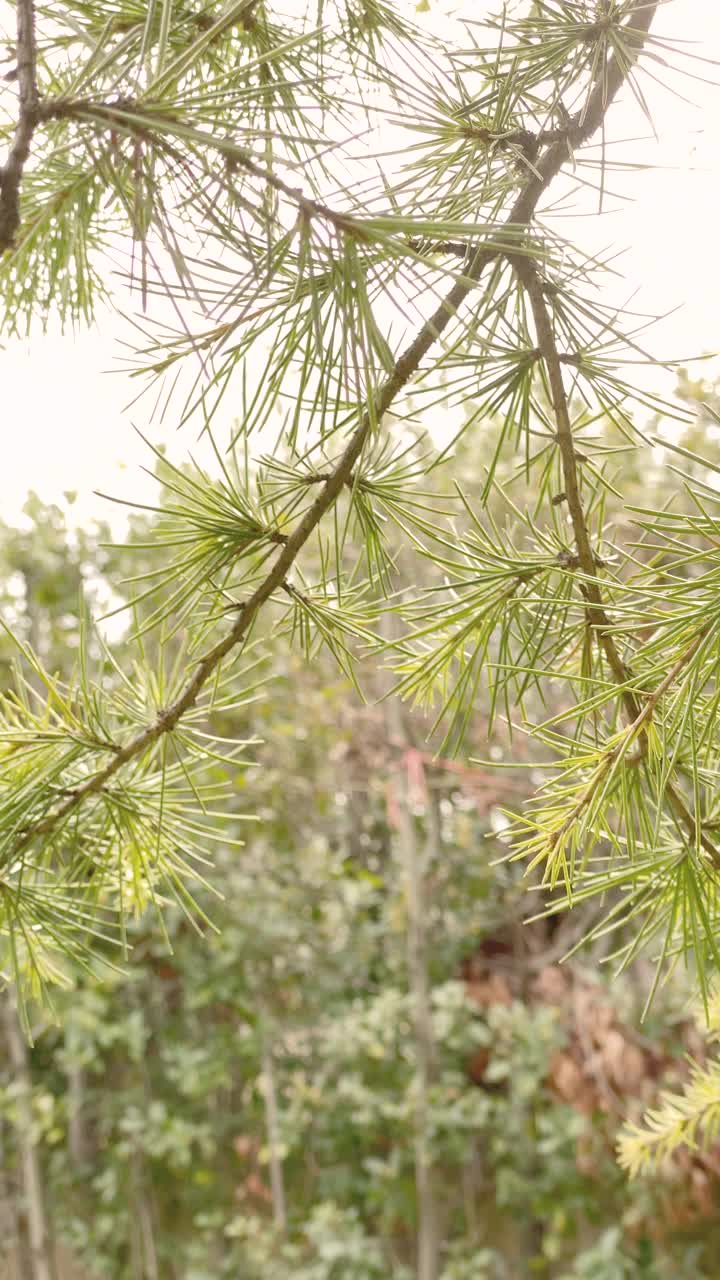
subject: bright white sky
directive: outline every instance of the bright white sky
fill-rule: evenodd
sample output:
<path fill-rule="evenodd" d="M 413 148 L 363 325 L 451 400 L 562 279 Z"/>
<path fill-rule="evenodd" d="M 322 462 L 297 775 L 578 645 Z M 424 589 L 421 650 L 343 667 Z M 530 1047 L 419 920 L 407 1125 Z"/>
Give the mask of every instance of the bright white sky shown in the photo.
<path fill-rule="evenodd" d="M 690 356 L 720 350 L 720 88 L 676 76 L 674 82 L 691 102 L 683 102 L 645 81 L 659 137 L 656 143 L 629 96 L 612 110 L 609 137 L 645 137 L 625 152 L 627 158 L 656 166 L 652 172 L 614 176 L 608 186 L 631 197 L 631 203 L 607 201 L 614 211 L 598 218 L 564 219 L 559 229 L 589 249 L 628 247 L 622 261 L 628 295 L 638 284 L 643 287 L 632 307 L 657 313 L 679 305 L 683 308 L 651 333 L 648 342 L 658 355 L 683 361 Z M 145 430 L 151 401 L 143 399 L 132 411 L 122 412 L 138 388 L 124 373 L 109 372 L 119 359 L 115 338 L 123 330 L 116 318 L 103 316 L 93 331 L 8 344 L 0 353 L 5 429 L 5 465 L 0 473 L 0 513 L 6 521 L 16 521 L 30 487 L 46 500 L 61 500 L 64 490 L 76 490 L 79 498 L 69 517 L 81 523 L 97 515 L 116 516 L 118 510 L 93 495 L 95 488 L 138 500 L 151 500 L 152 486 L 138 469 L 149 462 L 148 451 L 133 431 L 133 423 Z M 715 68 L 687 61 L 691 70 L 720 82 L 720 3 L 716 0 L 666 0 L 653 31 L 693 43 L 696 52 L 719 63 Z M 170 423 L 147 429 L 154 442 L 167 441 L 175 458 L 193 447 L 195 433 L 190 426 L 177 433 Z M 475 17 L 497 10 L 496 3 L 481 6 L 469 0 L 462 8 Z M 719 368 L 716 361 L 695 368 L 708 374 Z M 457 12 L 461 6 L 448 0 L 442 7 Z"/>

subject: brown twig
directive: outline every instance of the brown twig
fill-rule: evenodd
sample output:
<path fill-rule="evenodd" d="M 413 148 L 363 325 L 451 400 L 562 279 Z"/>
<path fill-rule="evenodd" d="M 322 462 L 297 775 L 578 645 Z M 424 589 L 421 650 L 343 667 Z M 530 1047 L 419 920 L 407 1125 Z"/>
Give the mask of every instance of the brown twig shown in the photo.
<path fill-rule="evenodd" d="M 532 260 L 518 255 L 512 259 L 512 265 L 529 298 L 534 320 L 539 350 L 546 368 L 557 432 L 557 438 L 565 489 L 563 496 L 570 514 L 577 552 L 578 567 L 584 575 L 580 587 L 586 601 L 588 622 L 604 653 L 612 673 L 620 688 L 621 699 L 630 723 L 629 732 L 638 733 L 651 719 L 655 706 L 697 651 L 706 633 L 701 631 L 658 687 L 643 700 L 629 687 L 634 675 L 620 654 L 612 632 L 612 622 L 606 610 L 597 572 L 601 564 L 594 552 L 581 495 L 580 458 L 574 442 L 568 399 L 562 375 L 562 358 L 557 348 L 551 316 L 538 268 Z M 677 789 L 669 779 L 664 790 L 667 802 L 678 822 L 694 837 L 696 830 L 696 819 Z M 618 754 L 616 750 L 607 755 L 602 766 L 591 779 L 569 821 L 574 821 L 595 793 L 597 782 L 605 777 Z M 720 867 L 720 851 L 711 839 L 701 830 L 700 841 L 716 867 Z"/>
<path fill-rule="evenodd" d="M 149 725 L 122 747 L 105 767 L 76 788 L 71 796 L 24 832 L 5 855 L 11 862 L 26 850 L 34 838 L 53 835 L 89 796 L 98 794 L 111 778 L 173 729 L 191 708 L 225 657 L 244 642 L 260 609 L 283 585 L 291 567 L 327 511 L 333 506 L 351 476 L 369 437 L 477 285 L 486 266 L 495 257 L 497 250 L 481 247 L 470 253 L 468 265 L 397 361 L 372 406 L 366 410 L 340 458 L 313 501 L 283 547 L 268 574 L 239 609 L 237 619 L 225 636 L 201 659 L 180 695 Z M 507 219 L 508 229 L 514 232 L 529 225 L 539 201 L 569 155 L 566 136 L 547 147 L 524 183 Z M 591 137 L 600 126 L 626 75 L 624 63 L 612 58 L 604 82 L 592 89 L 583 118 L 574 122 L 577 146 Z M 647 32 L 659 0 L 644 5 L 637 22 Z M 297 193 L 270 173 L 272 185 L 297 198 Z"/>
<path fill-rule="evenodd" d="M 564 496 L 571 518 L 579 565 L 585 576 L 580 588 L 587 602 L 588 621 L 599 641 L 615 678 L 620 685 L 627 685 L 630 675 L 610 631 L 611 622 L 604 607 L 602 593 L 596 579 L 597 561 L 592 547 L 581 495 L 581 482 L 578 456 L 574 441 L 568 401 L 563 382 L 562 359 L 556 344 L 550 312 L 545 296 L 542 280 L 535 263 L 529 258 L 518 255 L 512 259 L 513 267 L 528 296 L 535 324 L 538 346 L 546 368 L 557 432 L 557 440 L 564 480 Z M 641 707 L 632 691 L 624 688 L 623 699 L 630 719 L 635 719 Z"/>
<path fill-rule="evenodd" d="M 448 256 L 453 256 L 465 260 L 471 251 L 471 245 L 469 241 L 453 241 L 449 240 L 439 241 L 424 240 L 420 238 L 412 238 L 408 240 L 408 248 L 419 254 L 426 254 Z"/>
<path fill-rule="evenodd" d="M 652 719 L 657 705 L 697 652 L 707 633 L 707 626 L 699 631 L 691 643 L 682 653 L 664 679 L 647 698 L 635 718 L 627 727 L 620 742 L 606 752 L 579 798 L 577 803 L 560 828 L 553 834 L 552 843 L 557 844 L 590 804 L 599 787 L 619 758 L 626 752 L 628 745 L 644 731 Z M 718 852 L 711 843 L 710 847 L 717 862 Z M 694 832 L 696 820 L 688 813 Z"/>
<path fill-rule="evenodd" d="M 125 127 L 151 138 L 153 103 L 127 98 L 108 103 L 66 99 L 49 100 L 40 104 L 37 90 L 33 0 L 17 0 L 18 22 L 18 70 L 20 111 L 16 133 L 5 167 L 0 170 L 0 254 L 12 246 L 19 224 L 19 194 L 22 175 L 37 124 L 54 119 L 92 120 L 105 122 L 113 131 Z M 614 55 L 608 62 L 605 74 L 593 89 L 583 110 L 576 113 L 567 124 L 535 133 L 522 129 L 499 134 L 483 128 L 470 130 L 469 136 L 491 145 L 507 146 L 533 157 L 530 180 L 526 182 L 510 223 L 526 226 L 542 194 L 574 149 L 582 145 L 596 132 L 630 70 L 625 59 Z M 308 196 L 256 161 L 242 146 L 222 148 L 230 163 L 264 182 L 294 203 L 302 217 L 320 217 L 340 231 L 362 238 L 362 222 L 351 214 L 336 210 Z M 623 29 L 629 41 L 639 51 L 651 25 L 659 0 L 640 2 Z M 449 240 L 430 250 L 472 259 L 472 246 Z M 174 118 L 164 111 L 165 121 L 171 126 Z"/>
<path fill-rule="evenodd" d="M 12 247 L 20 222 L 20 189 L 24 167 L 29 155 L 33 135 L 39 120 L 39 102 L 37 84 L 34 0 L 17 0 L 17 52 L 18 118 L 15 133 L 5 164 L 0 170 L 0 255 Z"/>

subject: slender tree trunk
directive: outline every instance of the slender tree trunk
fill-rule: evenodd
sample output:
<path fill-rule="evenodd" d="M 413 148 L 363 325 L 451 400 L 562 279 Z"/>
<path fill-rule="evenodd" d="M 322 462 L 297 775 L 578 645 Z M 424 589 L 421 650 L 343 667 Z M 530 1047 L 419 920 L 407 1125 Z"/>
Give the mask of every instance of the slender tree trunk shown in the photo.
<path fill-rule="evenodd" d="M 142 1280 L 160 1280 L 160 1271 L 157 1248 L 157 1210 L 153 1183 L 145 1153 L 141 1145 L 137 1142 L 132 1159 L 133 1198 L 135 1209 L 135 1221 L 131 1228 L 137 1234 Z M 142 1054 L 137 1067 L 137 1079 L 139 1084 L 140 1104 L 144 1114 L 148 1114 L 152 1103 L 152 1085 L 147 1056 Z M 157 1036 L 160 1030 L 158 1020 L 153 1017 L 154 1005 L 152 997 L 143 1010 L 138 989 L 132 986 L 130 994 L 130 1002 L 133 1008 L 150 1019 L 150 1026 Z"/>
<path fill-rule="evenodd" d="M 0 1202 L 4 1211 L 3 1216 L 10 1228 L 3 1242 L 3 1258 L 10 1256 L 14 1258 L 18 1280 L 33 1280 L 32 1265 L 28 1244 L 23 1205 L 20 1204 L 15 1181 L 6 1177 L 7 1163 L 4 1121 L 0 1117 Z"/>
<path fill-rule="evenodd" d="M 398 790 L 398 850 L 405 877 L 407 901 L 407 955 L 408 977 L 412 1000 L 416 1074 L 415 1085 L 415 1170 L 418 1218 L 417 1251 L 417 1280 L 437 1280 L 439 1249 L 439 1220 L 435 1183 L 429 1141 L 429 1096 L 434 1073 L 435 1055 L 427 965 L 427 953 L 425 923 L 425 890 L 422 860 L 411 810 L 407 770 L 403 770 Z"/>
<path fill-rule="evenodd" d="M 261 1062 L 265 1108 L 273 1214 L 275 1226 L 280 1234 L 285 1235 L 287 1230 L 287 1217 L 283 1165 L 281 1152 L 280 1129 L 272 1045 L 268 1029 L 267 1021 L 263 1018 L 262 1035 Z"/>
<path fill-rule="evenodd" d="M 427 846 L 421 851 L 412 809 L 411 774 L 412 746 L 399 701 L 392 698 L 386 703 L 388 735 L 393 746 L 402 752 L 401 761 L 393 780 L 395 792 L 396 849 L 405 884 L 407 911 L 406 953 L 415 1049 L 415 1172 L 417 1211 L 417 1280 L 437 1280 L 439 1272 L 440 1238 L 440 1218 L 436 1181 L 430 1147 L 430 1092 L 434 1076 L 435 1054 L 428 971 L 425 899 L 425 869 L 428 857 L 435 853 L 439 837 L 437 813 L 431 798 L 425 795 Z"/>
<path fill-rule="evenodd" d="M 79 1064 L 71 1064 L 66 1072 L 68 1105 L 68 1148 L 72 1163 L 77 1168 L 81 1167 L 89 1160 L 90 1150 L 84 1115 L 85 1081 L 85 1072 Z"/>
<path fill-rule="evenodd" d="M 19 1280 L 35 1280 L 33 1268 L 33 1264 L 27 1225 L 27 1216 L 23 1206 L 19 1203 L 18 1196 L 15 1194 L 14 1201 L 15 1242 L 16 1247 L 15 1254 Z"/>
<path fill-rule="evenodd" d="M 143 1256 L 143 1249 L 140 1234 L 133 1216 L 130 1225 L 127 1244 L 132 1274 L 132 1280 L 146 1280 Z M 137 1176 L 134 1165 L 131 1173 L 132 1181 L 132 1198 L 134 1203 L 138 1199 Z"/>
<path fill-rule="evenodd" d="M 146 1185 L 144 1155 L 138 1149 L 133 1158 L 133 1177 L 136 1220 L 134 1226 L 137 1233 L 142 1261 L 142 1280 L 160 1280 L 152 1208 L 152 1200 Z"/>
<path fill-rule="evenodd" d="M 34 1139 L 31 1092 L 32 1084 L 26 1043 L 13 995 L 9 989 L 2 993 L 2 1017 L 8 1056 L 14 1082 L 17 1088 L 16 1102 L 17 1108 L 16 1140 L 21 1174 L 25 1232 L 19 1231 L 20 1237 L 25 1233 L 26 1253 L 29 1258 L 31 1280 L 57 1280 L 57 1276 L 46 1207 L 42 1172 Z"/>

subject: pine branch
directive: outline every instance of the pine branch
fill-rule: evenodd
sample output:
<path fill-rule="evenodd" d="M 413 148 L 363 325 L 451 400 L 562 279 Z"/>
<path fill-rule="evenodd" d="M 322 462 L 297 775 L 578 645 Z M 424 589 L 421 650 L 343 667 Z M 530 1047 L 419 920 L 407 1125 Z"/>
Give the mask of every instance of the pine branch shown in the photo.
<path fill-rule="evenodd" d="M 571 519 L 580 568 L 586 577 L 580 588 L 587 601 L 588 622 L 604 651 L 613 674 L 619 684 L 626 687 L 630 673 L 619 652 L 611 631 L 612 623 L 604 607 L 601 590 L 596 580 L 597 562 L 592 546 L 581 496 L 580 463 L 574 441 L 568 401 L 562 374 L 562 357 L 557 347 L 542 280 L 536 265 L 530 259 L 517 256 L 512 259 L 512 265 L 529 298 L 536 328 L 538 347 L 546 367 L 557 431 L 557 439 L 564 480 L 564 493 Z M 639 703 L 631 690 L 623 688 L 623 700 L 630 719 L 634 720 L 640 713 Z"/>
<path fill-rule="evenodd" d="M 407 245 L 411 250 L 420 254 L 448 256 L 452 256 L 465 260 L 470 252 L 470 245 L 463 241 L 426 241 L 419 238 L 410 238 Z"/>
<path fill-rule="evenodd" d="M 5 165 L 0 170 L 0 255 L 12 247 L 20 222 L 20 189 L 24 167 L 29 157 L 33 136 L 39 120 L 37 78 L 37 61 L 35 31 L 35 14 L 33 0 L 17 0 L 17 71 L 19 108 L 17 126 Z"/>
<path fill-rule="evenodd" d="M 695 1150 L 709 1147 L 717 1138 L 720 1127 L 720 1063 L 714 1061 L 705 1066 L 693 1065 L 690 1079 L 680 1093 L 662 1092 L 658 1105 L 646 1113 L 642 1127 L 634 1124 L 625 1125 L 618 1144 L 618 1157 L 620 1165 L 632 1176 L 658 1171 L 682 1146 Z"/>
<path fill-rule="evenodd" d="M 691 643 L 679 657 L 667 675 L 647 699 L 635 718 L 623 733 L 621 738 L 603 757 L 577 802 L 561 826 L 552 834 L 551 849 L 560 844 L 591 803 L 613 767 L 630 745 L 649 725 L 657 705 L 672 686 L 677 677 L 685 669 L 697 652 L 707 632 L 707 627 L 700 630 Z M 715 863 L 720 865 L 720 852 L 708 841 Z M 695 818 L 686 810 L 691 833 L 695 832 Z M 675 789 L 668 783 L 668 792 Z"/>
<path fill-rule="evenodd" d="M 121 97 L 116 101 L 100 102 L 89 99 L 60 98 L 42 105 L 42 120 L 69 120 L 101 123 L 114 132 L 124 129 L 163 148 L 167 145 L 160 131 L 163 125 L 170 129 L 181 121 L 175 112 L 169 112 L 162 102 Z M 253 158 L 248 149 L 227 139 L 219 141 L 198 130 L 192 130 L 182 123 L 183 136 L 201 144 L 216 147 L 223 155 L 230 169 L 242 169 L 291 201 L 305 218 L 320 217 L 341 233 L 362 228 L 357 219 L 305 194 L 302 189 L 289 183 Z"/>
<path fill-rule="evenodd" d="M 0 172 L 0 253 L 11 247 L 19 224 L 19 190 L 24 166 L 36 126 L 47 121 L 65 119 L 103 121 L 112 132 L 124 126 L 141 131 L 146 139 L 160 145 L 163 139 L 152 137 L 164 125 L 170 129 L 179 119 L 160 104 L 125 97 L 114 102 L 95 102 L 85 99 L 37 100 L 33 0 L 18 0 L 18 68 L 20 84 L 20 116 L 15 140 L 5 169 Z M 473 129 L 467 135 L 491 145 L 509 146 L 528 161 L 530 176 L 507 224 L 508 230 L 528 225 L 540 198 L 565 161 L 597 131 L 618 92 L 633 70 L 629 60 L 614 53 L 583 107 L 564 126 L 535 132 L 522 129 L 498 135 L 487 129 Z M 233 164 L 260 180 L 293 203 L 302 217 L 320 216 L 338 231 L 362 235 L 362 222 L 352 215 L 332 208 L 305 194 L 253 158 L 246 148 L 225 140 L 221 143 L 197 129 L 193 140 L 204 146 L 215 146 Z M 651 25 L 660 0 L 639 3 L 622 29 L 629 46 L 638 53 Z M 436 246 L 423 243 L 423 252 L 440 252 L 472 261 L 473 246 L 445 240 Z M 415 249 L 422 242 L 416 238 L 409 241 L 409 247 Z M 191 131 L 183 123 L 183 133 L 187 137 Z M 469 273 L 473 286 L 478 280 Z M 153 120 L 154 107 L 160 114 Z M 215 24 L 220 30 L 222 18 Z"/>
<path fill-rule="evenodd" d="M 580 464 L 574 441 L 568 399 L 562 375 L 562 357 L 558 350 L 542 280 L 536 265 L 530 258 L 512 257 L 512 265 L 529 298 L 536 328 L 538 345 L 548 376 L 564 482 L 564 496 L 571 517 L 579 567 L 585 575 L 580 587 L 587 603 L 588 622 L 604 653 L 614 677 L 620 687 L 621 697 L 630 725 L 629 732 L 635 733 L 649 723 L 654 707 L 697 651 L 706 633 L 703 628 L 655 691 L 648 696 L 643 705 L 629 686 L 633 679 L 633 672 L 621 656 L 612 633 L 612 622 L 605 608 L 602 591 L 597 577 L 598 561 L 593 550 L 581 494 Z M 696 836 L 697 822 L 676 787 L 668 780 L 665 789 L 665 797 L 674 815 L 692 838 Z M 618 753 L 614 751 L 608 754 L 581 797 L 567 824 L 572 824 L 594 796 L 598 785 L 606 776 Z M 701 830 L 700 841 L 716 867 L 720 867 L 720 851 L 711 839 Z"/>
<path fill-rule="evenodd" d="M 10 863 L 26 851 L 35 839 L 55 833 L 88 797 L 99 793 L 108 781 L 128 763 L 139 757 L 173 729 L 191 708 L 225 657 L 243 643 L 260 609 L 282 586 L 297 557 L 328 510 L 332 507 L 351 477 L 369 438 L 403 389 L 407 386 L 426 356 L 479 283 L 483 271 L 497 254 L 497 248 L 480 247 L 468 254 L 470 263 L 397 361 L 373 405 L 365 411 L 336 466 L 330 472 L 316 498 L 287 540 L 266 577 L 242 606 L 230 631 L 199 662 L 183 690 L 149 725 L 117 752 L 107 766 L 73 790 L 58 808 L 27 829 L 8 853 Z M 543 195 L 570 155 L 567 135 L 552 142 L 539 157 L 514 204 L 505 225 L 514 232 L 528 226 Z M 612 56 L 602 83 L 595 84 L 583 113 L 572 121 L 573 145 L 581 145 L 595 133 L 630 71 L 625 60 Z M 648 31 L 660 0 L 639 6 L 634 26 L 624 28 L 631 30 L 634 38 Z M 288 187 L 285 193 L 297 199 L 297 193 Z M 281 180 L 271 175 L 276 186 Z M 593 561 L 590 570 L 591 577 L 595 571 Z"/>

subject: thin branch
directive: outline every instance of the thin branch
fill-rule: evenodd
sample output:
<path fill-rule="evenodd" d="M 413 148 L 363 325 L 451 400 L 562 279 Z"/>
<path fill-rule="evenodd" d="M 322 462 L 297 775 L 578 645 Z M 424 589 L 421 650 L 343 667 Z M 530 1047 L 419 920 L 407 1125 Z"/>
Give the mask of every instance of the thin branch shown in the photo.
<path fill-rule="evenodd" d="M 709 629 L 705 627 L 700 630 L 691 643 L 682 653 L 664 679 L 648 697 L 636 717 L 624 732 L 622 740 L 604 754 L 602 760 L 578 800 L 577 804 L 558 830 L 552 834 L 551 845 L 556 846 L 571 828 L 591 802 L 613 766 L 625 750 L 627 745 L 649 725 L 657 705 L 697 652 Z M 694 817 L 685 809 L 694 833 L 696 825 Z M 716 863 L 719 856 L 714 846 L 710 845 Z"/>
<path fill-rule="evenodd" d="M 5 165 L 0 170 L 0 255 L 12 247 L 20 222 L 20 188 L 25 164 L 29 157 L 32 138 L 39 120 L 37 78 L 37 62 L 35 32 L 35 16 L 33 0 L 17 0 L 17 71 L 19 108 L 17 126 Z"/>
<path fill-rule="evenodd" d="M 557 431 L 557 437 L 565 488 L 564 499 L 567 503 L 576 544 L 578 565 L 585 577 L 580 585 L 587 604 L 588 622 L 604 653 L 612 673 L 620 688 L 620 694 L 630 725 L 629 732 L 637 732 L 649 722 L 656 704 L 700 646 L 705 634 L 704 629 L 678 660 L 668 675 L 643 703 L 629 686 L 634 674 L 622 657 L 612 634 L 612 622 L 606 610 L 597 572 L 600 563 L 593 550 L 582 500 L 579 456 L 575 447 L 568 400 L 562 374 L 562 357 L 557 348 L 551 317 L 538 267 L 530 259 L 517 256 L 512 258 L 512 265 L 529 298 L 535 324 L 539 349 L 546 367 Z M 673 783 L 668 780 L 664 789 L 668 804 L 680 824 L 694 837 L 697 829 L 696 818 Z M 571 821 L 586 807 L 617 755 L 617 751 L 610 753 L 580 799 Z M 720 867 L 720 850 L 706 834 L 701 832 L 700 841 L 716 867 Z"/>
<path fill-rule="evenodd" d="M 507 223 L 508 229 L 528 224 L 544 191 L 574 150 L 584 144 L 599 129 L 612 102 L 632 71 L 627 58 L 613 54 L 601 79 L 594 87 L 584 107 L 563 126 L 534 133 L 522 129 L 499 135 L 485 129 L 472 129 L 467 135 L 493 145 L 510 145 L 532 160 L 530 175 Z M 127 98 L 108 103 L 94 103 L 90 100 L 59 99 L 38 105 L 36 94 L 28 143 L 38 122 L 53 119 L 104 120 L 113 131 L 124 126 L 142 130 L 149 139 L 158 123 L 171 127 L 177 120 L 158 103 L 161 121 L 152 119 L 153 103 Z M 309 218 L 319 216 L 340 232 L 362 235 L 362 220 L 349 213 L 336 210 L 307 195 L 255 160 L 244 147 L 225 140 L 221 143 L 198 129 L 192 133 L 196 141 L 221 152 L 229 162 L 267 184 L 294 204 L 300 215 Z M 661 0 L 641 0 L 622 29 L 629 46 L 639 53 Z M 442 251 L 471 260 L 474 247 L 451 241 L 442 243 Z M 471 274 L 471 284 L 476 284 L 478 277 Z M 31 0 L 21 1 L 31 9 Z"/>
<path fill-rule="evenodd" d="M 140 756 L 174 728 L 195 703 L 225 657 L 243 643 L 260 609 L 283 585 L 291 567 L 325 514 L 334 504 L 348 482 L 368 440 L 403 389 L 419 369 L 421 363 L 478 284 L 484 270 L 498 250 L 481 247 L 472 252 L 469 264 L 397 361 L 372 406 L 365 411 L 336 466 L 332 469 L 315 499 L 285 543 L 268 574 L 239 610 L 237 619 L 226 635 L 199 661 L 189 681 L 173 703 L 159 713 L 154 721 L 129 741 L 104 768 L 75 789 L 56 809 L 25 830 L 5 856 L 11 863 L 25 851 L 35 838 L 54 834 L 88 797 L 99 794 L 108 781 L 128 763 Z M 515 230 L 529 225 L 541 198 L 568 158 L 567 138 L 563 136 L 544 151 L 511 208 L 506 225 Z M 587 141 L 601 124 L 626 75 L 625 64 L 612 57 L 604 82 L 593 88 L 583 118 L 573 121 L 577 145 Z M 659 0 L 652 0 L 639 12 L 633 32 L 649 30 Z M 594 572 L 594 562 L 590 562 L 590 577 Z M 273 177 L 274 185 L 282 181 Z"/>
<path fill-rule="evenodd" d="M 465 260 L 471 251 L 471 247 L 468 241 L 431 241 L 418 238 L 412 238 L 407 241 L 409 249 L 420 254 L 452 256 Z"/>
<path fill-rule="evenodd" d="M 156 136 L 158 129 L 164 126 L 171 130 L 173 126 L 181 123 L 177 115 L 167 111 L 163 104 L 131 98 L 119 98 L 115 101 L 99 102 L 88 99 L 58 98 L 44 102 L 36 114 L 36 121 L 59 120 L 88 121 L 106 126 L 114 132 L 124 131 L 162 148 L 168 147 L 165 138 Z M 219 140 L 199 130 L 192 130 L 183 124 L 183 136 L 205 146 L 215 148 L 224 158 L 230 172 L 241 169 L 286 197 L 305 218 L 319 217 L 341 232 L 362 233 L 362 223 L 354 215 L 335 209 L 305 194 L 301 188 L 293 185 L 257 161 L 246 148 L 228 139 Z"/>
<path fill-rule="evenodd" d="M 604 607 L 602 594 L 596 578 L 597 562 L 592 546 L 581 496 L 580 464 L 574 442 L 569 406 L 562 375 L 562 357 L 557 347 L 542 280 L 536 265 L 529 259 L 518 255 L 512 259 L 513 268 L 528 295 L 534 319 L 539 349 L 546 367 L 557 431 L 557 439 L 564 480 L 565 496 L 572 523 L 580 568 L 587 577 L 580 587 L 587 602 L 588 621 L 605 653 L 609 665 L 617 682 L 626 686 L 630 675 L 611 633 L 611 621 Z M 630 719 L 634 720 L 640 712 L 639 703 L 631 690 L 624 688 L 623 699 Z"/>

